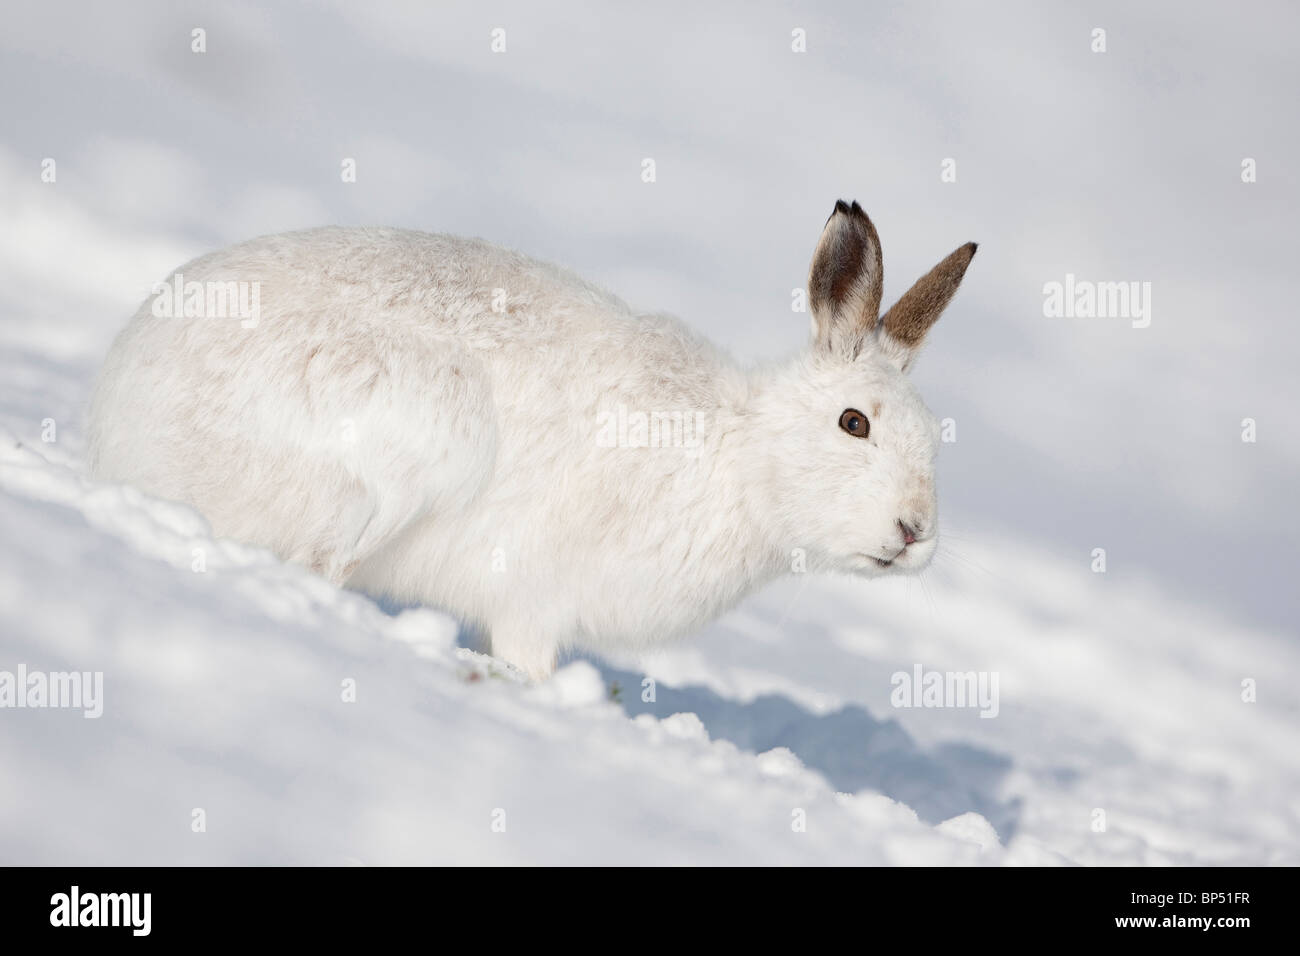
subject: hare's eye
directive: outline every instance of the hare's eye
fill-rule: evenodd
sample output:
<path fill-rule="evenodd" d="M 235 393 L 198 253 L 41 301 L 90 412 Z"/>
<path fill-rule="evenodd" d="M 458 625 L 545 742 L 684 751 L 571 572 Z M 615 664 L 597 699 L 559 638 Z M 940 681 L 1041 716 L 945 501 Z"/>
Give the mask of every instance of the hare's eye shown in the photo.
<path fill-rule="evenodd" d="M 839 423 L 841 428 L 848 433 L 856 437 L 864 438 L 868 436 L 870 427 L 868 419 L 858 410 L 850 408 L 845 410 L 842 414 Z"/>

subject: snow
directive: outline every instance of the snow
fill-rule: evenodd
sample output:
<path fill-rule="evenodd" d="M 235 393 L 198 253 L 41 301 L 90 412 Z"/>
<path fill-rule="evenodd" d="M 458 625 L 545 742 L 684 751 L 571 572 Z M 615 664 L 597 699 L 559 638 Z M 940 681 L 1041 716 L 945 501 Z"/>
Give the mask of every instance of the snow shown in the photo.
<path fill-rule="evenodd" d="M 41 409 L 73 409 L 90 367 L 5 347 L 0 412 L 0 669 L 103 671 L 104 715 L 93 720 L 72 709 L 0 709 L 0 860 L 18 864 L 302 863 L 307 864 L 524 863 L 1153 864 L 1298 862 L 1296 708 L 1288 692 L 1300 675 L 1295 647 L 1149 588 L 1133 587 L 998 540 L 964 541 L 964 561 L 934 569 L 932 582 L 799 578 L 762 592 L 694 639 L 638 661 L 570 661 L 546 684 L 530 687 L 505 665 L 462 645 L 456 622 L 431 609 L 388 609 L 253 548 L 209 537 L 205 520 L 185 507 L 83 477 L 74 418 L 43 443 Z M 924 669 L 997 671 L 1002 695 L 997 718 L 981 719 L 975 709 L 891 707 L 891 674 Z M 1242 702 L 1242 679 L 1258 681 L 1258 702 Z M 1095 810 L 1105 811 L 1105 832 L 1094 831 Z"/>

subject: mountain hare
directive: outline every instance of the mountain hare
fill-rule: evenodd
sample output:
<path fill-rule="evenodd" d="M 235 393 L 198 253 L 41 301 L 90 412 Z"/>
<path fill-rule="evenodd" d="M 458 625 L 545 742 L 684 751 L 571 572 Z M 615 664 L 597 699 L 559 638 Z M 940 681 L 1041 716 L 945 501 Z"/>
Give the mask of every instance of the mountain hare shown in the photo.
<path fill-rule="evenodd" d="M 936 550 L 935 421 L 905 375 L 927 332 L 953 296 L 977 246 L 961 246 L 922 278 L 878 321 L 883 264 L 877 231 L 861 207 L 837 202 L 814 251 L 808 287 L 813 332 L 808 347 L 784 365 L 747 371 L 672 318 L 636 313 L 617 298 L 563 270 L 478 240 L 381 228 L 323 228 L 256 239 L 195 259 L 155 289 L 109 352 L 91 407 L 89 452 L 92 474 L 195 506 L 217 534 L 260 545 L 350 588 L 445 609 L 489 633 L 492 652 L 537 679 L 550 675 L 561 648 L 632 649 L 652 645 L 701 625 L 791 567 L 874 575 L 923 569 Z"/>

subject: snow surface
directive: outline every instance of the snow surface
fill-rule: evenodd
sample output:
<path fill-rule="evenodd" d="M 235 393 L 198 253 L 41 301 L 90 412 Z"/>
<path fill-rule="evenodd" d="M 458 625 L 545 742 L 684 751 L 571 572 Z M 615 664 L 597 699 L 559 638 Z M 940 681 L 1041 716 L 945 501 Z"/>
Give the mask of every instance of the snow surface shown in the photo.
<path fill-rule="evenodd" d="M 995 539 L 959 539 L 926 580 L 862 581 L 797 576 L 756 596 L 693 640 L 639 661 L 571 661 L 547 684 L 528 687 L 504 665 L 460 645 L 456 623 L 431 609 L 389 609 L 256 549 L 210 538 L 204 519 L 187 508 L 83 477 L 75 422 L 94 370 L 86 362 L 6 344 L 0 355 L 0 669 L 103 671 L 104 716 L 86 720 L 78 710 L 0 709 L 0 862 L 15 864 L 305 863 L 310 864 L 520 863 L 1158 864 L 1299 862 L 1295 687 L 1300 669 L 1295 643 L 1246 629 L 1177 598 Z M 973 709 L 892 708 L 891 675 L 915 667 L 999 673 L 999 715 L 985 720 Z M 1243 702 L 1241 680 L 1257 680 L 1257 703 Z M 42 442 L 43 420 L 69 423 Z M 654 679 L 655 702 L 642 700 L 645 679 Z M 192 829 L 195 808 L 204 810 L 206 830 Z M 344 681 L 355 681 L 355 702 L 344 701 Z"/>

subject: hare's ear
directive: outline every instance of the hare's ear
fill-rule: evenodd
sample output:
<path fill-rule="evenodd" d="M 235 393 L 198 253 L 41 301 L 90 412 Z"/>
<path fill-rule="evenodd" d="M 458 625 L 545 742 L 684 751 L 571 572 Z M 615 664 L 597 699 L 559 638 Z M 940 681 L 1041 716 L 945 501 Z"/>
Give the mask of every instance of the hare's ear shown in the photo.
<path fill-rule="evenodd" d="M 855 358 L 878 319 L 882 284 L 882 258 L 879 239 L 875 227 L 856 201 L 851 206 L 839 200 L 826 224 L 813 256 L 808 284 L 814 346 L 850 360 Z"/>
<path fill-rule="evenodd" d="M 908 370 L 918 353 L 926 333 L 939 317 L 955 294 L 978 245 L 972 241 L 954 251 L 914 284 L 883 317 L 879 339 L 882 350 L 904 371 Z"/>

